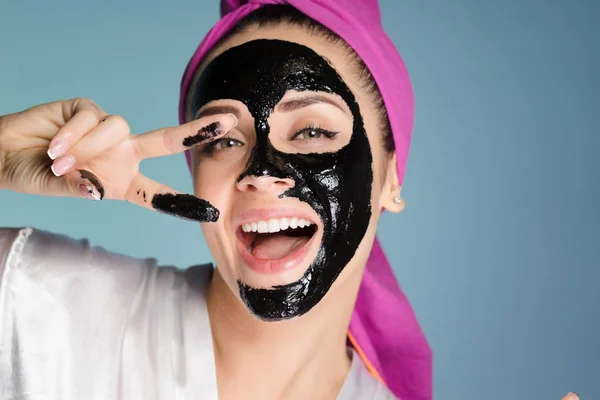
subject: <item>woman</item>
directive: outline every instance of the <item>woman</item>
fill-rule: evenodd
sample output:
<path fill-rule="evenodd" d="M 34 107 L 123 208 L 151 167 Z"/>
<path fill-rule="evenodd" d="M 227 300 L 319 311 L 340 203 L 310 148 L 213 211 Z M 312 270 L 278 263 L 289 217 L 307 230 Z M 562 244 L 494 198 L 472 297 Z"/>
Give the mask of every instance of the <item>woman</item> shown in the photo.
<path fill-rule="evenodd" d="M 151 260 L 137 260 L 89 247 L 87 243 L 31 229 L 0 231 L 0 319 L 0 398 L 165 398 L 348 399 L 431 399 L 431 361 L 429 348 L 375 240 L 375 229 L 382 208 L 399 213 L 403 208 L 400 190 L 412 124 L 412 101 L 409 82 L 398 55 L 381 29 L 376 1 L 315 2 L 289 1 L 290 7 L 223 1 L 223 18 L 199 46 L 182 80 L 181 126 L 130 136 L 127 123 L 120 117 L 108 115 L 93 102 L 79 99 L 43 105 L 0 119 L 0 187 L 30 193 L 125 200 L 150 209 L 201 222 L 205 238 L 216 261 L 216 270 L 204 265 L 183 271 L 156 267 Z M 186 151 L 194 178 L 195 196 L 181 194 L 138 173 L 140 160 Z"/>

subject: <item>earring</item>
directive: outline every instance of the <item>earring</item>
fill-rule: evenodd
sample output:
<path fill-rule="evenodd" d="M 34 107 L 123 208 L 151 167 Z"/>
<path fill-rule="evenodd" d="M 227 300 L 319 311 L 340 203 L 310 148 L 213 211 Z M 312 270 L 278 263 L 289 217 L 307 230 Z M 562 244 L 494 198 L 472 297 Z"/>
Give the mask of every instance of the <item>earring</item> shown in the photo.
<path fill-rule="evenodd" d="M 401 198 L 399 196 L 395 196 L 393 200 L 395 204 L 400 204 L 401 202 Z"/>

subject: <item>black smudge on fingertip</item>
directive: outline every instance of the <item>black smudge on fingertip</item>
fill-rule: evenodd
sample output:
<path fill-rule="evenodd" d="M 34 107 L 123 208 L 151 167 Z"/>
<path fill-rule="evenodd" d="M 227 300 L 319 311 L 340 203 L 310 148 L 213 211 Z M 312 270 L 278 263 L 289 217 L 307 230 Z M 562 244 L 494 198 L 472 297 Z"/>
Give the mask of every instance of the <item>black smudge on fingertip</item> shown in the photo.
<path fill-rule="evenodd" d="M 217 121 L 206 126 L 202 128 L 194 135 L 185 138 L 182 143 L 184 147 L 190 147 L 220 135 L 223 133 L 223 128 L 221 123 Z"/>
<path fill-rule="evenodd" d="M 219 217 L 219 211 L 207 201 L 188 194 L 178 194 L 167 193 L 163 194 L 157 194 L 153 196 L 151 204 L 154 209 L 160 212 L 187 220 L 202 222 L 216 222 Z"/>

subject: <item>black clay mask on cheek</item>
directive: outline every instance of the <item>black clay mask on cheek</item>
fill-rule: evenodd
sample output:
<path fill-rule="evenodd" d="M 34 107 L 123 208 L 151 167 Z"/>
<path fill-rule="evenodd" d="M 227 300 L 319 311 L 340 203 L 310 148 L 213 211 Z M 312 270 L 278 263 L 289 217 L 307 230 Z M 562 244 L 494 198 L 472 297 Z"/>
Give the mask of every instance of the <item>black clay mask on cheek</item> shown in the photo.
<path fill-rule="evenodd" d="M 249 175 L 258 176 L 270 176 L 294 179 L 295 185 L 280 196 L 296 198 L 310 205 L 323 221 L 323 237 L 316 257 L 298 281 L 270 288 L 254 288 L 238 280 L 241 298 L 253 314 L 264 320 L 280 320 L 302 315 L 307 312 L 322 299 L 343 269 L 354 255 L 367 229 L 371 215 L 372 157 L 368 140 L 358 105 L 352 93 L 342 79 L 326 60 L 309 48 L 295 43 L 277 40 L 255 40 L 230 49 L 213 60 L 200 76 L 191 101 L 191 110 L 194 114 L 204 105 L 213 100 L 226 99 L 238 100 L 246 105 L 254 119 L 256 142 L 245 170 L 239 178 Z M 348 144 L 335 153 L 291 154 L 281 152 L 274 148 L 269 139 L 270 128 L 267 119 L 288 90 L 325 92 L 339 95 L 347 104 L 353 116 L 353 133 Z"/>

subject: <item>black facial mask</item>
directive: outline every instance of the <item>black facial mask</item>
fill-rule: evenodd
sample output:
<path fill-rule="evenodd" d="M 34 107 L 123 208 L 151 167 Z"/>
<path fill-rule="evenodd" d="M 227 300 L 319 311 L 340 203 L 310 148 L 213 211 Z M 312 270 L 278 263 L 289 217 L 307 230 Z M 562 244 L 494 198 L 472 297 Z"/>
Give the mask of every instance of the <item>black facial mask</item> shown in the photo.
<path fill-rule="evenodd" d="M 300 280 L 289 284 L 267 288 L 254 288 L 238 280 L 241 298 L 254 315 L 265 320 L 280 320 L 302 315 L 307 312 L 321 300 L 345 266 L 351 260 L 367 229 L 371 217 L 372 155 L 359 108 L 354 96 L 341 78 L 327 61 L 309 48 L 295 43 L 277 40 L 255 40 L 227 50 L 212 61 L 201 74 L 189 100 L 193 116 L 203 106 L 212 101 L 224 99 L 238 100 L 245 104 L 254 119 L 256 141 L 245 170 L 239 177 L 239 181 L 246 176 L 267 176 L 294 179 L 295 185 L 279 197 L 292 197 L 311 205 L 323 222 L 323 237 L 316 257 Z M 270 128 L 267 120 L 288 90 L 325 92 L 339 95 L 349 107 L 353 117 L 353 132 L 349 143 L 335 153 L 289 154 L 276 150 L 269 139 Z"/>

